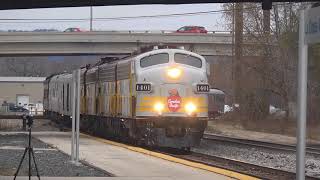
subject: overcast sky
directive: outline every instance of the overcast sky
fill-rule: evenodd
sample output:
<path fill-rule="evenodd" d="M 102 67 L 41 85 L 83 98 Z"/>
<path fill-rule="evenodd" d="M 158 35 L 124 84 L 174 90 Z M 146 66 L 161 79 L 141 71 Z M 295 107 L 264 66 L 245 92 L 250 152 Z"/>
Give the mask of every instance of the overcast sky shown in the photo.
<path fill-rule="evenodd" d="M 223 19 L 223 14 L 220 12 L 216 13 L 204 14 L 193 16 L 163 17 L 151 18 L 144 18 L 125 20 L 112 20 L 94 21 L 93 28 L 97 30 L 175 30 L 182 26 L 189 25 L 197 25 L 206 27 L 209 30 L 225 30 L 225 23 Z M 142 16 L 187 13 L 222 10 L 221 4 L 193 4 L 191 5 L 147 5 L 125 6 L 115 6 L 93 7 L 93 18 L 108 18 L 121 17 Z M 30 19 L 89 19 L 90 15 L 90 7 L 80 7 L 78 8 L 63 8 L 41 9 L 19 10 L 8 10 L 0 11 L 0 19 L 20 19 Z M 30 21 L 14 21 L 12 20 L 8 21 L 0 20 L 0 30 L 16 29 L 21 30 L 48 29 L 52 28 L 60 30 L 63 30 L 69 27 L 79 27 L 86 30 L 89 30 L 89 20 L 74 22 L 60 22 L 52 21 L 44 22 L 42 21 L 38 22 L 34 20 Z"/>

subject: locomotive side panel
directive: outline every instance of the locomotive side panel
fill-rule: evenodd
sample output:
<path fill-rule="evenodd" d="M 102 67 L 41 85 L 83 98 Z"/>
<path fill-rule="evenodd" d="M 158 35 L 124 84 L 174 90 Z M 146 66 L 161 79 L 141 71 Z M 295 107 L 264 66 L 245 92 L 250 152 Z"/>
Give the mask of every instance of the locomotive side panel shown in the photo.
<path fill-rule="evenodd" d="M 101 66 L 99 66 L 99 76 L 101 88 L 100 103 L 102 106 L 102 112 L 103 116 L 111 117 L 116 115 L 115 105 L 116 89 L 116 83 L 115 81 L 116 77 L 115 75 L 116 65 L 117 64 L 114 63 L 110 64 L 105 64 Z"/>
<path fill-rule="evenodd" d="M 132 61 L 128 60 L 127 61 L 123 61 L 118 63 L 117 66 L 117 73 L 116 71 L 117 79 L 117 113 L 119 117 L 127 118 L 131 118 L 132 116 L 132 90 L 131 85 L 132 87 L 131 72 L 131 62 Z"/>
<path fill-rule="evenodd" d="M 87 70 L 82 69 L 80 73 L 80 113 L 83 114 L 87 114 L 87 109 L 86 92 L 86 76 Z M 73 91 L 74 90 L 70 91 L 73 92 Z"/>
<path fill-rule="evenodd" d="M 95 67 L 93 68 L 88 70 L 86 74 L 86 98 L 86 111 L 88 115 L 96 115 L 97 113 L 97 107 L 98 109 L 96 93 L 98 84 L 98 75 L 97 68 Z"/>
<path fill-rule="evenodd" d="M 55 106 L 56 106 L 55 110 L 56 108 L 56 112 L 59 112 L 57 113 L 62 114 L 62 97 L 63 99 L 62 92 L 62 85 L 60 77 L 60 75 L 59 75 L 57 80 L 56 83 L 57 84 L 56 91 L 56 101 L 57 99 Z"/>

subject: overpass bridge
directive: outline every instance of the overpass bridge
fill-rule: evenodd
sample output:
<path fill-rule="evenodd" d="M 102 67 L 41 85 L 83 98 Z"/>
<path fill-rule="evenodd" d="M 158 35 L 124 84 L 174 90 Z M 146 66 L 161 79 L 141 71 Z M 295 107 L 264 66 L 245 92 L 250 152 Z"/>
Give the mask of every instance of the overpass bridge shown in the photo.
<path fill-rule="evenodd" d="M 142 32 L 142 33 L 126 31 L 127 32 L 45 32 L 0 32 L 0 56 L 50 55 L 65 55 L 104 54 L 129 54 L 143 46 L 150 45 L 157 45 L 162 44 L 169 45 L 182 46 L 186 49 L 206 56 L 229 56 L 232 52 L 232 33 L 189 34 L 177 33 L 154 33 Z"/>

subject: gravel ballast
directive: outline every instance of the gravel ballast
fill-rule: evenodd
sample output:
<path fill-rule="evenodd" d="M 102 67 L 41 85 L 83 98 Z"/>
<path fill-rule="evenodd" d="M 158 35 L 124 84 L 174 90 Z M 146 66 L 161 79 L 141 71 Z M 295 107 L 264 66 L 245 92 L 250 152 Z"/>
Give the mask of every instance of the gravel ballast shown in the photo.
<path fill-rule="evenodd" d="M 202 140 L 201 144 L 198 148 L 193 148 L 192 151 L 209 155 L 212 155 L 237 160 L 254 164 L 261 166 L 269 167 L 283 170 L 293 172 L 295 172 L 295 162 L 296 156 L 294 152 L 290 152 L 278 150 L 272 150 L 261 148 L 255 147 L 251 147 L 247 145 L 243 145 L 219 142 L 207 140 Z M 307 154 L 306 157 L 306 174 L 315 177 L 320 178 L 320 157 L 318 156 Z"/>
<path fill-rule="evenodd" d="M 65 154 L 34 138 L 32 138 L 32 146 L 33 146 L 40 176 L 49 176 L 53 177 L 57 176 L 64 177 L 81 176 L 85 177 L 90 176 L 94 176 L 98 177 L 105 176 L 110 176 L 109 173 L 82 163 L 78 165 L 71 163 L 69 155 Z M 27 146 L 28 140 L 28 136 L 23 134 L 16 135 L 0 135 L 0 176 L 13 176 L 17 168 L 22 157 L 24 151 L 24 147 Z M 19 176 L 28 176 L 28 153 L 25 158 L 19 173 Z M 32 173 L 35 177 L 36 174 L 33 162 L 31 163 L 33 168 Z"/>

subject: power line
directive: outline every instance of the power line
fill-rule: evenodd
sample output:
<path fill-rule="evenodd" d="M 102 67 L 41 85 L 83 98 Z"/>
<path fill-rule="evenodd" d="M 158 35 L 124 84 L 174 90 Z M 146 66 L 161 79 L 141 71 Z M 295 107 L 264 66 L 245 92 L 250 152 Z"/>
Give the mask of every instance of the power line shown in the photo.
<path fill-rule="evenodd" d="M 117 17 L 113 17 L 107 18 L 109 17 L 97 18 L 92 18 L 93 21 L 107 21 L 126 20 L 150 18 L 160 18 L 169 17 L 190 16 L 196 16 L 210 14 L 219 14 L 227 12 L 232 12 L 232 10 L 227 10 L 223 9 L 225 10 L 206 11 L 192 12 L 183 13 L 165 14 L 152 15 L 132 16 Z M 0 19 L 0 21 L 5 21 L 0 23 L 49 23 L 56 22 L 54 23 L 63 22 L 77 22 L 90 21 L 90 18 L 61 18 L 44 18 L 40 19 L 30 18 L 9 18 L 5 19 Z M 260 4 L 259 6 L 253 7 L 243 8 L 243 10 L 250 10 L 259 8 L 263 7 Z M 282 4 L 274 4 L 273 7 L 278 6 L 282 6 L 290 4 L 291 3 L 284 3 Z M 18 22 L 20 21 L 25 21 L 23 22 Z"/>
<path fill-rule="evenodd" d="M 22 20 L 20 21 L 25 20 L 33 20 L 37 21 L 40 20 L 38 21 L 46 20 L 61 21 L 74 21 L 83 20 L 87 20 L 87 18 L 68 18 L 70 19 L 66 18 L 43 18 L 39 19 L 31 18 L 6 18 L 4 19 L 0 19 L 1 20 L 5 21 L 6 20 L 10 21 L 15 20 L 19 21 Z"/>
<path fill-rule="evenodd" d="M 134 16 L 117 17 L 113 17 L 107 18 L 108 17 L 102 18 L 93 18 L 93 20 L 124 20 L 128 19 L 145 18 L 156 18 L 161 17 L 180 16 L 187 16 L 207 14 L 218 13 L 224 12 L 226 10 L 218 10 L 216 11 L 208 11 L 192 12 L 184 13 L 166 14 L 152 15 Z M 8 18 L 4 19 L 0 19 L 0 21 L 45 21 L 82 21 L 91 20 L 88 18 L 84 18 L 78 19 L 80 18 L 71 19 L 63 18 L 59 19 L 55 18 L 54 19 L 48 18 L 36 19 L 32 18 Z"/>
<path fill-rule="evenodd" d="M 0 22 L 2 24 L 18 23 L 72 23 L 81 22 L 85 22 L 89 20 L 80 20 L 70 21 L 60 20 L 58 21 L 8 21 Z"/>
<path fill-rule="evenodd" d="M 170 17 L 187 16 L 195 16 L 209 14 L 217 14 L 225 12 L 227 10 L 217 10 L 215 11 L 207 11 L 195 12 L 185 13 L 167 14 L 156 15 L 138 16 L 119 17 L 107 18 L 93 18 L 96 20 L 125 20 L 141 18 L 157 18 Z"/>
<path fill-rule="evenodd" d="M 232 11 L 230 10 L 216 10 L 212 11 L 205 11 L 191 12 L 181 13 L 165 14 L 151 15 L 133 16 L 116 17 L 112 17 L 108 18 L 109 17 L 99 18 L 92 18 L 95 20 L 120 20 L 124 19 L 124 20 L 128 19 L 145 18 L 156 18 L 160 17 L 181 16 L 191 16 L 195 15 L 212 14 L 216 14 Z M 19 21 L 19 20 L 23 21 L 24 20 L 29 21 L 27 20 L 36 21 L 46 20 L 53 21 L 75 21 L 84 20 L 88 20 L 91 18 L 74 18 L 70 19 L 64 18 L 53 18 L 55 19 L 49 18 L 36 19 L 34 18 L 7 18 L 5 19 L 0 19 L 0 21 L 12 20 L 16 21 L 15 20 Z M 245 9 L 249 9 L 258 8 L 256 7 L 252 7 L 248 8 L 243 8 Z"/>

